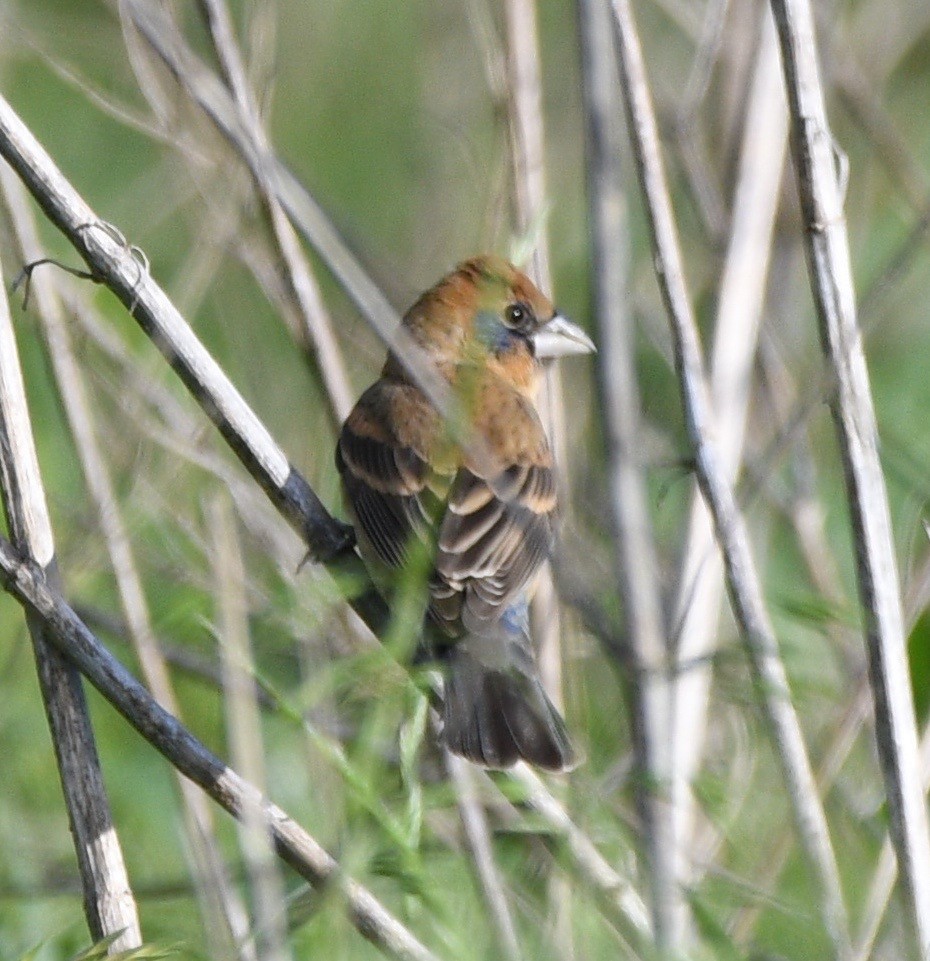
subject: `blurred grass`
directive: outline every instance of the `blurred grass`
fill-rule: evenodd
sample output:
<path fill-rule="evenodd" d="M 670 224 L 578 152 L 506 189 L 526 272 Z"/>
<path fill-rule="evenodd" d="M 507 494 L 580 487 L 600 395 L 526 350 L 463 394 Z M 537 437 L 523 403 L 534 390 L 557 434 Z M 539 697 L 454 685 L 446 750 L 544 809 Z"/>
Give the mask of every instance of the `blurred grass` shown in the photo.
<path fill-rule="evenodd" d="M 491 90 L 474 18 L 500 19 L 497 5 L 280 0 L 271 130 L 277 150 L 320 200 L 399 309 L 461 257 L 483 249 L 508 250 L 507 130 Z M 144 112 L 112 8 L 89 0 L 24 0 L 0 4 L 0 81 L 4 93 L 90 204 L 147 252 L 154 276 L 174 295 L 204 342 L 328 505 L 338 507 L 331 434 L 319 382 L 225 237 L 212 234 L 213 216 L 234 203 L 240 237 L 259 229 L 241 180 L 217 164 L 213 135 L 184 109 L 184 123 L 201 132 L 205 163 L 185 163 L 174 149 L 115 121 L 49 68 L 49 60 L 81 75 L 95 91 Z M 820 356 L 791 201 L 779 227 L 786 282 L 773 295 L 766 327 L 812 410 L 806 422 L 817 457 L 817 489 L 845 598 L 839 609 L 816 602 L 788 522 L 772 506 L 771 490 L 790 482 L 787 456 L 778 457 L 748 505 L 780 640 L 815 757 L 863 659 L 855 634 L 855 587 L 842 480 L 823 392 Z M 454 801 L 432 758 L 425 764 L 423 842 L 399 857 L 383 826 L 290 720 L 271 715 L 265 729 L 271 794 L 398 914 L 451 958 L 488 958 L 497 950 L 473 871 L 457 840 Z M 17 605 L 0 595 L 0 748 L 6 761 L 0 791 L 0 957 L 17 957 L 39 943 L 38 961 L 65 960 L 87 945 L 71 846 L 28 642 Z M 348 763 L 377 788 L 379 804 L 399 823 L 409 814 L 410 796 L 395 764 L 396 734 L 412 707 L 400 684 L 386 684 L 378 657 L 331 660 L 335 627 L 329 605 L 305 577 L 295 585 L 247 538 L 254 643 L 261 671 L 292 702 L 373 734 L 348 745 Z M 83 337 L 79 343 L 159 635 L 207 654 L 216 654 L 202 503 L 212 481 L 138 431 L 118 372 Z M 726 848 L 698 892 L 710 944 L 735 907 L 762 896 L 751 887 L 766 840 L 782 827 L 787 809 L 732 625 L 724 621 L 715 729 L 700 789 L 709 813 L 726 823 Z M 930 490 L 929 251 L 924 240 L 906 272 L 881 292 L 864 322 L 903 572 L 928 554 L 919 525 Z M 90 694 L 100 753 L 147 941 L 183 945 L 183 957 L 207 957 L 185 861 L 177 801 L 167 767 L 95 694 Z M 540 8 L 556 296 L 562 310 L 591 329 L 578 69 L 572 5 L 546 2 Z M 594 639 L 584 634 L 573 641 L 568 683 L 570 724 L 587 752 L 587 764 L 573 777 L 570 802 L 577 819 L 618 865 L 628 861 L 634 819 L 628 775 L 629 736 L 621 683 Z M 86 496 L 34 319 L 16 308 L 19 342 L 65 584 L 70 598 L 112 612 L 119 607 L 95 518 Z M 631 200 L 632 299 L 642 332 L 639 371 L 650 438 L 651 492 L 663 570 L 674 578 L 690 484 L 677 462 L 686 453 L 677 394 L 638 201 Z M 835 132 L 852 163 L 847 203 L 858 286 L 874 282 L 916 218 L 858 125 L 833 101 Z M 599 418 L 589 369 L 574 361 L 568 369 L 577 497 L 567 541 L 583 545 L 586 579 L 606 604 L 616 606 L 604 534 L 605 499 Z M 861 739 L 828 805 L 852 916 L 856 916 L 884 822 L 870 741 Z M 875 68 L 877 94 L 928 182 L 930 37 L 923 21 L 912 37 L 898 24 L 899 55 Z M 557 957 L 546 892 L 549 858 L 541 841 L 504 834 L 494 847 L 510 889 L 526 958 Z M 767 956 L 802 959 L 827 956 L 804 867 L 795 854 L 753 938 Z M 637 5 L 661 114 L 670 118 L 690 68 L 694 42 L 658 4 Z M 688 267 L 704 326 L 712 320 L 719 253 L 704 229 L 670 147 Z M 294 958 L 366 958 L 376 956 L 324 893 L 293 939 Z M 323 269 L 319 276 L 356 387 L 364 387 L 381 363 L 382 349 Z M 910 16 L 910 4 L 837 3 L 834 24 L 869 70 L 869 22 Z M 178 678 L 183 713 L 200 738 L 225 756 L 221 701 L 205 683 Z M 179 398 L 184 392 L 110 294 L 92 290 L 93 301 L 155 379 Z M 617 943 L 586 895 L 573 900 L 578 958 L 613 958 Z M 725 84 L 716 79 L 703 112 L 715 174 L 725 191 L 732 143 L 712 125 Z M 925 615 L 912 636 L 915 693 L 922 716 L 927 712 L 928 639 Z M 759 457 L 771 440 L 770 413 L 757 402 L 748 458 Z M 6 236 L 0 235 L 6 285 L 20 269 Z M 77 260 L 50 228 L 42 227 L 49 248 L 69 264 Z M 202 253 L 216 243 L 216 267 L 195 283 Z M 226 853 L 235 864 L 235 834 L 225 818 L 219 828 Z M 746 750 L 746 780 L 732 784 L 736 751 Z M 843 651 L 834 650 L 831 629 L 854 633 Z M 191 37 L 200 31 L 194 11 L 184 4 Z M 726 957 L 725 934 L 713 956 Z"/>

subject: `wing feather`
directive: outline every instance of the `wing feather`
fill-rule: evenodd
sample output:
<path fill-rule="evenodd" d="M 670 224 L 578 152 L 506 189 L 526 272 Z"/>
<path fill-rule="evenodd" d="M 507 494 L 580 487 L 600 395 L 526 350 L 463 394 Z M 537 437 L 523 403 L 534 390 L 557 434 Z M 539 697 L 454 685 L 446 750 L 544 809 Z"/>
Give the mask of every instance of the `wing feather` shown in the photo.
<path fill-rule="evenodd" d="M 513 393 L 490 405 L 476 427 L 491 440 L 502 427 L 510 429 L 507 445 L 492 470 L 469 463 L 450 476 L 439 476 L 430 468 L 429 453 L 440 429 L 439 419 L 424 397 L 411 385 L 381 381 L 365 392 L 343 427 L 337 448 L 337 463 L 349 505 L 360 529 L 360 539 L 383 564 L 396 569 L 407 563 L 412 537 L 436 547 L 435 568 L 430 583 L 430 613 L 434 622 L 450 637 L 495 620 L 528 585 L 551 550 L 556 525 L 556 486 L 545 436 L 532 406 Z"/>
<path fill-rule="evenodd" d="M 427 462 L 428 430 L 423 430 L 420 444 L 403 442 L 391 427 L 397 416 L 393 406 L 399 403 L 416 404 L 418 397 L 408 388 L 378 382 L 363 395 L 344 425 L 337 445 L 336 460 L 349 508 L 354 515 L 364 540 L 381 562 L 391 568 L 403 567 L 408 558 L 412 538 L 428 543 L 433 541 L 437 504 L 436 496 L 429 487 L 430 469 Z M 429 420 L 421 416 L 427 427 Z"/>
<path fill-rule="evenodd" d="M 551 550 L 555 532 L 555 486 L 550 467 L 539 465 L 519 465 L 506 469 L 489 482 L 466 468 L 461 469 L 450 492 L 448 509 L 440 527 L 436 569 L 441 578 L 463 591 L 462 620 L 468 628 L 493 620 L 530 582 Z M 474 509 L 467 509 L 476 504 L 482 505 Z"/>

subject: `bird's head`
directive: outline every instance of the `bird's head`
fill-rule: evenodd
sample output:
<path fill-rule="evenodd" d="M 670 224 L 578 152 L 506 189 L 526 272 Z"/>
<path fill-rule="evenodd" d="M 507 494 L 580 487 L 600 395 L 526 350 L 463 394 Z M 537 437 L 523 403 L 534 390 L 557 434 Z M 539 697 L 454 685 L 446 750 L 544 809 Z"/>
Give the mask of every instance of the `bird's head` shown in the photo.
<path fill-rule="evenodd" d="M 467 260 L 420 297 L 405 315 L 403 323 L 408 333 L 441 369 L 448 372 L 464 362 L 481 357 L 504 376 L 530 387 L 540 360 L 595 351 L 594 344 L 581 328 L 562 317 L 526 275 L 504 259 L 490 254 Z"/>

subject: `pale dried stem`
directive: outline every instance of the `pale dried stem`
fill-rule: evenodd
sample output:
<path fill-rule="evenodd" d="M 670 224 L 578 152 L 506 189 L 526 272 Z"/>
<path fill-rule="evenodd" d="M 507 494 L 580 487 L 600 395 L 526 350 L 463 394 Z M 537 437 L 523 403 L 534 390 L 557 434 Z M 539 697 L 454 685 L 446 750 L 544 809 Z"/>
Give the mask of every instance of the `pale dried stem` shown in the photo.
<path fill-rule="evenodd" d="M 724 237 L 727 225 L 727 214 L 721 189 L 708 164 L 708 147 L 704 133 L 698 123 L 699 109 L 705 98 L 720 54 L 724 37 L 724 29 L 730 0 L 711 0 L 705 7 L 704 20 L 688 80 L 679 103 L 675 106 L 674 127 L 683 169 L 711 240 L 716 243 Z"/>
<path fill-rule="evenodd" d="M 872 80 L 866 77 L 849 52 L 845 52 L 830 75 L 843 104 L 861 128 L 876 154 L 914 211 L 919 214 L 924 211 L 930 186 L 923 168 L 912 155 L 904 136 L 879 98 Z"/>
<path fill-rule="evenodd" d="M 604 911 L 614 922 L 620 934 L 638 948 L 647 942 L 650 932 L 649 918 L 644 903 L 632 883 L 609 864 L 590 839 L 574 822 L 564 807 L 552 794 L 536 773 L 524 763 L 520 763 L 513 770 L 510 776 L 523 790 L 522 803 L 543 819 L 567 853 L 579 875 L 598 897 Z"/>
<path fill-rule="evenodd" d="M 662 615 L 656 552 L 642 457 L 641 404 L 635 365 L 635 331 L 629 309 L 628 223 L 621 164 L 622 130 L 619 119 L 620 98 L 609 8 L 605 0 L 586 0 L 578 5 L 581 36 L 594 279 L 593 283 L 599 333 L 598 369 L 606 439 L 614 557 L 625 613 L 632 699 L 632 728 L 639 771 L 637 797 L 649 883 L 653 931 L 659 950 L 680 950 L 684 944 L 687 919 L 686 905 L 676 878 L 672 810 L 668 802 L 671 710 L 666 633 Z"/>
<path fill-rule="evenodd" d="M 104 785 L 94 735 L 79 673 L 53 644 L 40 620 L 27 614 L 27 622 L 34 650 L 40 687 L 56 755 L 68 817 L 74 841 L 88 927 L 94 940 L 114 936 L 111 953 L 141 946 L 142 940 L 137 910 Z M 53 583 L 58 581 L 52 531 L 34 443 L 6 290 L 0 292 L 0 474 L 3 502 L 11 534 L 19 548 Z M 13 176 L 3 163 L 0 177 Z"/>
<path fill-rule="evenodd" d="M 289 290 L 309 341 L 312 345 L 335 423 L 341 424 L 351 410 L 353 403 L 353 394 L 343 358 L 334 334 L 331 320 L 323 302 L 318 286 L 292 226 L 266 180 L 257 176 L 256 184 L 266 211 L 288 281 Z M 263 125 L 258 105 L 251 88 L 226 0 L 199 0 L 210 29 L 210 35 L 227 84 L 232 93 L 242 127 L 251 137 L 257 149 L 262 152 L 269 150 L 269 141 Z"/>
<path fill-rule="evenodd" d="M 542 106 L 542 82 L 535 0 L 507 0 L 505 7 L 507 39 L 506 69 L 512 154 L 516 228 L 522 243 L 531 243 L 530 276 L 544 292 L 552 293 L 548 231 L 546 227 L 547 199 L 545 167 L 545 139 Z M 532 623 L 538 649 L 541 673 L 547 688 L 557 704 L 562 705 L 563 617 L 553 583 L 551 569 L 547 563 L 541 574 L 532 604 Z M 551 363 L 547 368 L 538 403 L 540 414 L 550 440 L 555 461 L 560 470 L 562 498 L 570 498 L 565 416 L 559 365 Z"/>
<path fill-rule="evenodd" d="M 77 364 L 66 319 L 47 271 L 31 278 L 31 287 L 57 384 L 86 483 L 92 499 L 107 548 L 129 634 L 149 688 L 168 711 L 180 716 L 170 676 L 152 628 L 148 605 L 124 518 L 103 453 L 83 376 Z M 226 954 L 246 930 L 246 911 L 229 881 L 214 833 L 211 809 L 200 791 L 179 775 L 176 782 L 183 801 L 189 855 L 194 863 L 194 874 L 210 937 L 217 937 Z M 5 164 L 0 177 L 24 262 L 33 263 L 44 257 L 23 185 Z"/>
<path fill-rule="evenodd" d="M 792 143 L 805 232 L 806 253 L 825 357 L 837 384 L 831 403 L 842 457 L 855 545 L 860 599 L 866 619 L 866 641 L 875 708 L 876 736 L 885 784 L 892 835 L 900 868 L 906 916 L 913 929 L 920 958 L 930 958 L 930 835 L 920 770 L 916 725 L 907 659 L 894 542 L 886 490 L 879 458 L 877 428 L 861 334 L 857 324 L 855 298 L 843 204 L 837 177 L 835 149 L 827 118 L 817 59 L 813 14 L 808 0 L 771 0 L 781 42 L 784 75 L 792 121 Z"/>
<path fill-rule="evenodd" d="M 793 461 L 795 483 L 787 498 L 787 515 L 792 524 L 810 582 L 817 593 L 836 609 L 840 609 L 846 601 L 835 557 L 827 538 L 823 505 L 817 499 L 814 492 L 816 471 L 808 432 L 800 425 L 788 452 Z M 764 338 L 760 345 L 759 364 L 771 396 L 773 411 L 779 424 L 789 425 L 792 412 L 797 402 L 798 389 L 770 340 Z M 828 629 L 838 651 L 844 649 L 848 643 L 844 632 L 842 638 L 838 626 L 831 622 Z"/>
<path fill-rule="evenodd" d="M 643 57 L 628 0 L 613 0 L 620 54 L 622 82 L 638 175 L 650 225 L 657 273 L 670 322 L 686 427 L 694 452 L 696 474 L 713 519 L 733 609 L 745 643 L 770 732 L 777 753 L 801 841 L 818 893 L 823 921 L 830 938 L 835 957 L 845 959 L 849 952 L 848 925 L 836 860 L 799 720 L 792 703 L 788 681 L 764 598 L 761 583 L 753 558 L 745 522 L 739 511 L 716 438 L 711 396 L 705 376 L 699 337 L 688 294 L 673 214 L 660 154 L 658 133 L 645 73 Z"/>
<path fill-rule="evenodd" d="M 444 751 L 444 760 L 456 792 L 456 798 L 465 834 L 485 900 L 490 913 L 501 956 L 509 961 L 519 961 L 523 957 L 502 879 L 495 862 L 489 826 L 483 806 L 475 795 L 474 770 L 467 762 Z"/>
<path fill-rule="evenodd" d="M 245 569 L 228 495 L 217 493 L 207 505 L 207 522 L 211 541 L 218 612 L 218 633 L 222 655 L 227 739 L 233 764 L 263 795 L 267 791 L 259 706 L 255 696 L 254 667 L 249 636 Z M 284 885 L 270 847 L 271 839 L 260 804 L 245 803 L 239 825 L 239 839 L 252 894 L 254 928 L 249 944 L 256 957 L 269 961 L 288 961 L 291 956 L 288 940 Z"/>
<path fill-rule="evenodd" d="M 738 477 L 746 432 L 753 367 L 763 310 L 775 216 L 787 142 L 787 115 L 779 78 L 776 41 L 772 21 L 766 17 L 758 50 L 739 159 L 729 240 L 721 278 L 711 362 L 711 390 L 722 469 L 731 485 Z M 689 863 L 698 812 L 690 787 L 699 769 L 706 738 L 713 667 L 724 588 L 723 560 L 715 547 L 714 521 L 697 484 L 691 502 L 688 532 L 674 608 L 675 633 L 678 639 L 675 658 L 672 787 L 679 876 L 685 884 L 695 882 L 695 868 Z"/>

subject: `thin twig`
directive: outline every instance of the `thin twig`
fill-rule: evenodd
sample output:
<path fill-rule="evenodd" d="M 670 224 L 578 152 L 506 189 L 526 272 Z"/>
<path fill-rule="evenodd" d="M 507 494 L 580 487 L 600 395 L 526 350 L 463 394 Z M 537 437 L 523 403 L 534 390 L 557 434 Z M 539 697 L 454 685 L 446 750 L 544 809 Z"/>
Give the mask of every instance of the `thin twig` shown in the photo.
<path fill-rule="evenodd" d="M 823 919 L 837 958 L 847 958 L 849 951 L 848 925 L 836 861 L 800 724 L 791 700 L 788 681 L 753 559 L 746 527 L 725 472 L 715 437 L 710 395 L 706 381 L 697 328 L 688 296 L 674 220 L 660 154 L 658 133 L 646 79 L 645 68 L 629 0 L 612 0 L 620 52 L 621 77 L 640 185 L 645 200 L 659 282 L 669 318 L 687 431 L 694 451 L 697 478 L 713 517 L 719 546 L 722 552 L 731 601 L 749 656 L 783 774 L 799 834 L 818 889 Z"/>
<path fill-rule="evenodd" d="M 930 184 L 922 166 L 911 153 L 905 138 L 888 111 L 880 100 L 874 79 L 865 75 L 850 51 L 844 51 L 831 71 L 831 77 L 841 101 L 855 122 L 859 125 L 876 155 L 895 182 L 914 212 L 919 214 L 924 210 Z"/>
<path fill-rule="evenodd" d="M 787 116 L 780 84 L 775 33 L 770 17 L 766 17 L 747 106 L 747 115 L 737 174 L 730 237 L 721 278 L 711 363 L 711 389 L 722 468 L 731 484 L 735 482 L 739 470 L 748 417 L 752 370 L 762 312 L 775 215 L 787 141 Z M 675 836 L 683 862 L 679 867 L 684 882 L 692 872 L 687 862 L 695 814 L 691 785 L 698 770 L 704 748 L 717 630 L 724 587 L 723 559 L 714 548 L 713 518 L 698 487 L 692 497 L 687 538 L 675 602 L 673 623 L 678 640 L 675 652 L 672 788 L 676 822 Z"/>
<path fill-rule="evenodd" d="M 254 670 L 249 640 L 247 603 L 245 597 L 245 572 L 228 496 L 219 492 L 209 503 L 207 519 L 210 531 L 219 611 L 218 634 L 223 657 L 227 739 L 233 763 L 260 792 L 265 793 L 266 784 L 259 710 L 255 695 Z M 288 947 L 284 887 L 269 846 L 270 839 L 260 806 L 246 803 L 239 823 L 240 845 L 250 883 L 254 916 L 254 953 L 264 961 L 289 961 L 291 953 Z"/>
<path fill-rule="evenodd" d="M 314 351 L 335 421 L 340 424 L 348 415 L 353 403 L 353 393 L 341 354 L 318 286 L 292 227 L 266 180 L 256 178 L 256 185 L 268 216 L 288 282 L 288 287 Z M 259 109 L 250 86 L 226 0 L 198 0 L 209 25 L 212 42 L 237 108 L 240 121 L 260 150 L 267 151 L 269 144 L 267 135 L 263 128 Z"/>
<path fill-rule="evenodd" d="M 219 662 L 180 645 L 173 645 L 160 638 L 159 645 L 168 664 L 190 678 L 195 678 L 221 693 L 226 690 L 222 666 Z M 122 618 L 103 609 L 75 603 L 74 611 L 88 627 L 99 634 L 106 634 L 125 644 L 129 644 L 127 626 Z M 275 697 L 264 688 L 257 678 L 252 683 L 252 696 L 263 710 L 273 710 L 278 703 Z"/>
<path fill-rule="evenodd" d="M 475 793 L 473 769 L 468 763 L 444 751 L 445 764 L 456 790 L 456 801 L 459 809 L 463 827 L 494 927 L 502 957 L 514 961 L 519 961 L 523 957 L 501 877 L 495 862 L 489 829 L 484 810 Z"/>
<path fill-rule="evenodd" d="M 506 0 L 504 7 L 506 27 L 506 82 L 514 187 L 514 208 L 517 232 L 521 242 L 532 244 L 529 273 L 541 290 L 552 292 L 549 244 L 542 75 L 536 0 Z M 557 705 L 564 705 L 563 666 L 567 624 L 554 584 L 551 564 L 547 561 L 540 573 L 531 607 L 532 624 L 542 680 Z M 550 363 L 546 368 L 537 404 L 560 473 L 560 497 L 571 502 L 571 474 L 561 365 Z M 552 935 L 559 943 L 558 951 L 568 961 L 573 955 L 572 932 L 572 900 L 562 877 L 551 877 L 548 898 L 556 913 Z"/>
<path fill-rule="evenodd" d="M 886 491 L 878 453 L 877 427 L 860 331 L 857 326 L 855 298 L 841 190 L 837 179 L 835 149 L 827 118 L 818 66 L 812 11 L 808 0 L 771 0 L 780 38 L 784 73 L 792 122 L 792 145 L 805 230 L 805 245 L 824 352 L 838 387 L 831 403 L 842 457 L 855 543 L 860 600 L 865 613 L 869 667 L 875 705 L 876 735 L 885 783 L 891 827 L 905 894 L 908 920 L 913 927 L 921 959 L 930 958 L 930 836 L 920 771 L 917 735 L 907 657 L 894 543 Z"/>
<path fill-rule="evenodd" d="M 609 865 L 588 836 L 577 826 L 563 806 L 553 796 L 536 773 L 524 763 L 519 763 L 509 776 L 522 790 L 521 802 L 544 820 L 570 858 L 578 874 L 596 895 L 621 935 L 641 951 L 648 942 L 651 933 L 648 914 L 642 899 L 631 882 Z"/>
<path fill-rule="evenodd" d="M 180 722 L 157 704 L 142 685 L 103 647 L 49 583 L 39 565 L 18 555 L 7 540 L 0 536 L 0 574 L 4 588 L 45 625 L 51 639 L 134 728 L 187 777 L 206 791 L 217 803 L 238 820 L 248 804 L 260 806 L 279 856 L 312 885 L 330 885 L 341 893 L 357 931 L 387 954 L 405 961 L 436 961 L 436 957 L 363 886 L 344 875 L 339 865 L 314 838 L 236 772 L 207 750 Z"/>
<path fill-rule="evenodd" d="M 90 718 L 79 673 L 54 646 L 40 620 L 28 616 L 40 687 L 49 723 L 80 872 L 86 918 L 93 940 L 113 936 L 112 952 L 139 947 L 142 941 L 137 909 L 129 882 L 103 779 Z M 14 333 L 5 291 L 0 291 L 0 476 L 3 502 L 12 536 L 22 552 L 53 582 L 58 579 L 53 537 L 33 439 Z"/>
<path fill-rule="evenodd" d="M 705 5 L 704 20 L 687 84 L 679 102 L 675 105 L 673 123 L 684 172 L 711 240 L 716 244 L 724 235 L 727 224 L 727 214 L 720 185 L 707 168 L 708 150 L 704 134 L 698 125 L 698 114 L 709 88 L 713 72 L 721 51 L 725 24 L 729 7 L 729 0 L 713 0 Z"/>
<path fill-rule="evenodd" d="M 548 232 L 546 228 L 547 196 L 545 169 L 545 144 L 541 69 L 535 0 L 506 0 L 504 6 L 506 25 L 506 69 L 514 191 L 514 206 L 517 234 L 521 242 L 531 244 L 529 273 L 541 290 L 552 292 Z M 532 605 L 532 626 L 537 645 L 541 675 L 556 704 L 563 704 L 562 666 L 563 658 L 563 619 L 553 582 L 551 568 L 548 562 L 541 571 Z M 570 501 L 569 464 L 560 364 L 548 364 L 537 404 L 560 472 L 561 495 Z"/>
<path fill-rule="evenodd" d="M 628 306 L 628 229 L 621 164 L 622 130 L 618 119 L 620 102 L 609 8 L 605 0 L 586 0 L 578 5 L 581 35 L 587 146 L 587 160 L 593 253 L 593 285 L 599 331 L 598 369 L 606 435 L 614 549 L 627 626 L 634 737 L 639 772 L 637 797 L 642 823 L 642 839 L 649 875 L 654 935 L 660 950 L 681 950 L 687 919 L 686 905 L 676 879 L 672 811 L 669 801 L 669 730 L 671 711 L 667 649 L 660 600 L 657 559 L 642 462 L 640 399 L 635 367 L 635 334 Z"/>
<path fill-rule="evenodd" d="M 60 302 L 46 274 L 35 278 L 36 304 L 52 366 L 84 477 L 97 511 L 130 636 L 146 680 L 159 702 L 175 715 L 180 715 L 165 661 L 153 631 L 147 601 L 130 540 L 97 433 L 95 420 Z M 224 939 L 227 952 L 245 931 L 246 913 L 227 875 L 213 827 L 211 811 L 203 796 L 185 778 L 178 777 L 178 789 L 183 802 L 189 854 L 194 862 L 200 903 L 205 912 L 208 934 Z M 4 194 L 24 260 L 31 264 L 43 255 L 23 185 L 6 164 L 0 172 Z"/>
<path fill-rule="evenodd" d="M 837 565 L 825 528 L 824 507 L 816 497 L 817 477 L 810 436 L 804 425 L 800 425 L 787 451 L 791 460 L 793 485 L 788 495 L 786 507 L 812 586 L 824 600 L 838 610 L 846 604 L 845 595 Z M 776 432 L 789 423 L 800 392 L 777 349 L 772 337 L 763 335 L 759 344 L 758 361 L 765 394 L 777 425 Z M 847 654 L 848 643 L 831 628 L 837 650 Z"/>

